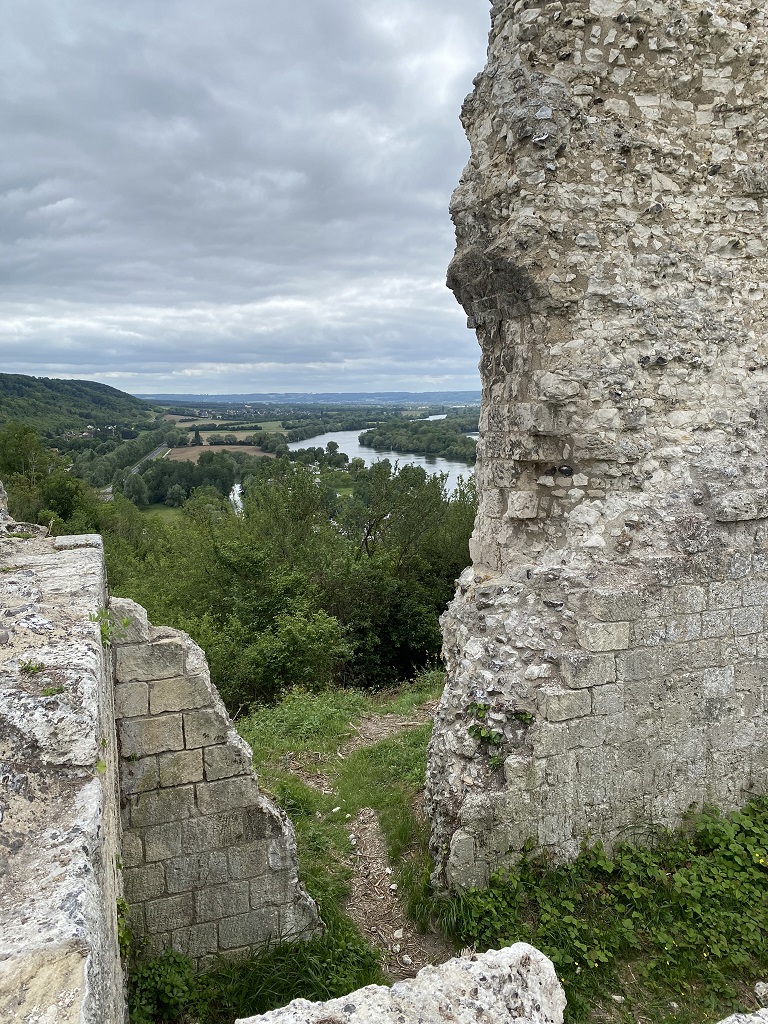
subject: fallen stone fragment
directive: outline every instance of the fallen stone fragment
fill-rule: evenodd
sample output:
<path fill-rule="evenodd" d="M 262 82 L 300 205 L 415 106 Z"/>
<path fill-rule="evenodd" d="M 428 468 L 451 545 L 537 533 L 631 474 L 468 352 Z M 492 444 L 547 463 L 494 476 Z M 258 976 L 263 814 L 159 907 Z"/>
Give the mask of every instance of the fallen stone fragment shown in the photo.
<path fill-rule="evenodd" d="M 438 967 L 426 967 L 413 979 L 395 984 L 392 988 L 369 986 L 341 998 L 318 1003 L 298 998 L 282 1008 L 236 1022 L 236 1024 L 418 1024 L 443 1024 L 447 1020 L 455 1024 L 508 1024 L 511 1020 L 521 1024 L 562 1024 L 566 1000 L 551 961 L 535 948 L 523 943 L 518 943 L 506 948 L 454 959 Z"/>

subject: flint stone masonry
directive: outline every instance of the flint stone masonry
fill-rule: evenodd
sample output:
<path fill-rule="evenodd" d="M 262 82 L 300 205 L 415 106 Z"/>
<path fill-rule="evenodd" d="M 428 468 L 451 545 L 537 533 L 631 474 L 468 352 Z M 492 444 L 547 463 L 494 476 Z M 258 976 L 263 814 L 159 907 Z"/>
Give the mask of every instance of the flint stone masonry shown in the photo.
<path fill-rule="evenodd" d="M 558 861 L 573 857 L 585 838 L 641 840 L 661 826 L 675 826 L 691 803 L 733 808 L 768 790 L 768 466 L 768 397 L 766 172 L 768 13 L 748 3 L 635 0 L 494 0 L 487 66 L 461 111 L 472 154 L 450 205 L 458 241 L 447 279 L 480 342 L 483 395 L 476 475 L 480 498 L 468 569 L 443 623 L 448 678 L 429 752 L 427 802 L 439 885 L 484 884 L 494 869 L 515 861 L 528 838 Z"/>
<path fill-rule="evenodd" d="M 124 850 L 130 850 L 124 872 L 125 897 L 131 906 L 131 926 L 152 951 L 172 947 L 188 955 L 202 967 L 216 954 L 239 955 L 270 941 L 308 938 L 320 928 L 317 908 L 298 881 L 294 831 L 284 814 L 261 794 L 252 767 L 252 752 L 235 730 L 211 680 L 203 653 L 183 632 L 150 626 L 145 610 L 130 600 L 111 598 L 110 613 L 114 626 L 116 706 L 119 743 Z"/>
<path fill-rule="evenodd" d="M 0 1020 L 25 1024 L 124 1024 L 123 972 L 118 950 L 117 899 L 123 894 L 131 903 L 132 927 L 151 949 L 176 948 L 204 966 L 212 954 L 240 954 L 266 942 L 310 936 L 321 927 L 316 907 L 298 881 L 294 833 L 283 813 L 261 794 L 251 768 L 251 750 L 237 735 L 211 682 L 203 654 L 184 633 L 152 629 L 141 606 L 108 597 L 101 538 L 92 536 L 45 539 L 43 529 L 11 520 L 0 483 Z M 102 629 L 112 634 L 112 647 L 102 647 Z M 118 755 L 115 702 L 122 754 Z M 120 675 L 113 680 L 113 650 Z"/>
<path fill-rule="evenodd" d="M 522 942 L 500 950 L 453 959 L 438 967 L 424 967 L 414 979 L 397 983 L 391 987 L 369 986 L 344 997 L 320 1003 L 297 999 L 280 1009 L 239 1021 L 235 1024 L 443 1024 L 447 1020 L 460 1024 L 507 1024 L 510 1020 L 523 1024 L 562 1024 L 566 1000 L 552 964 L 541 952 Z"/>

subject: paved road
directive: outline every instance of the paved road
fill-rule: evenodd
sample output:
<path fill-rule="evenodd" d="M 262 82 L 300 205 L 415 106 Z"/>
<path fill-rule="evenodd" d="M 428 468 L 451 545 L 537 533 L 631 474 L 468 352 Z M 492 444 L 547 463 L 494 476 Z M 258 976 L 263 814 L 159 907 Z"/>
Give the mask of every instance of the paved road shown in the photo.
<path fill-rule="evenodd" d="M 145 456 L 136 464 L 131 469 L 129 475 L 135 475 L 144 462 L 154 459 L 162 452 L 163 453 L 170 451 L 170 448 L 165 444 L 161 444 Z"/>

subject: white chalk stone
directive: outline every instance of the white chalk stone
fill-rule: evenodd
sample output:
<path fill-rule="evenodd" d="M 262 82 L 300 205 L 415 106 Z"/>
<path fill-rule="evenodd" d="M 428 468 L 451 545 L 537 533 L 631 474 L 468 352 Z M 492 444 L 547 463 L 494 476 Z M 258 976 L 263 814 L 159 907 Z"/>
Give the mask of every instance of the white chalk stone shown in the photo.
<path fill-rule="evenodd" d="M 531 946 L 518 943 L 502 950 L 453 959 L 440 966 L 423 968 L 414 979 L 397 983 L 391 987 L 369 986 L 337 999 L 314 1003 L 298 998 L 283 1008 L 235 1022 L 241 1024 L 328 1024 L 337 1021 L 346 1024 L 443 1024 L 448 1018 L 456 1024 L 507 1024 L 512 1017 L 523 1024 L 562 1024 L 566 1000 L 551 961 Z"/>

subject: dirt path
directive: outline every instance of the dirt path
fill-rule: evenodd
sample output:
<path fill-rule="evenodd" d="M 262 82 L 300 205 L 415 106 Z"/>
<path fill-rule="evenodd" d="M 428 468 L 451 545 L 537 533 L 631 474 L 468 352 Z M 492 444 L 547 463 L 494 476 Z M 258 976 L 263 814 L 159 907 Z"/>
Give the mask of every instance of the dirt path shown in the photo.
<path fill-rule="evenodd" d="M 408 917 L 402 904 L 387 856 L 386 842 L 375 809 L 363 808 L 348 822 L 350 838 L 354 851 L 346 862 L 353 872 L 350 893 L 345 910 L 367 940 L 381 950 L 383 970 L 392 981 L 414 976 L 425 965 L 443 963 L 456 954 L 441 936 L 430 933 L 422 934 Z M 282 765 L 308 784 L 329 795 L 334 793 L 332 782 L 323 769 L 333 758 L 345 758 L 358 749 L 376 744 L 395 735 L 420 726 L 433 719 L 438 700 L 419 706 L 406 716 L 387 714 L 367 716 L 356 724 L 350 723 L 352 734 L 340 746 L 333 756 L 308 753 L 290 756 Z"/>
<path fill-rule="evenodd" d="M 346 912 L 369 942 L 382 951 L 382 964 L 384 972 L 394 981 L 413 976 L 425 965 L 443 963 L 456 954 L 438 934 L 420 933 L 409 919 L 401 902 L 387 857 L 385 840 L 375 810 L 363 807 L 350 822 L 350 835 L 355 851 L 348 863 L 353 870 L 350 895 L 345 908 Z"/>

